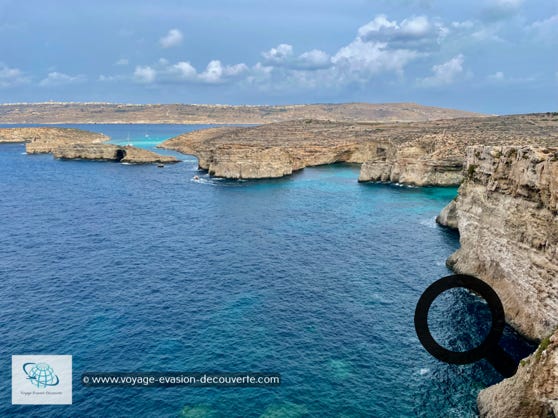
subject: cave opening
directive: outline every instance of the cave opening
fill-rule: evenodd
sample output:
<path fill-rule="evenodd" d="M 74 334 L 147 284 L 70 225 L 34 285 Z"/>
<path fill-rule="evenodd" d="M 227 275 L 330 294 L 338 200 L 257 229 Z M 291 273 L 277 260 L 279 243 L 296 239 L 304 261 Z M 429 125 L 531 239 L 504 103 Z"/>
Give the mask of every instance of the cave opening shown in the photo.
<path fill-rule="evenodd" d="M 116 161 L 120 162 L 126 155 L 126 151 L 122 149 L 117 149 L 115 157 Z"/>

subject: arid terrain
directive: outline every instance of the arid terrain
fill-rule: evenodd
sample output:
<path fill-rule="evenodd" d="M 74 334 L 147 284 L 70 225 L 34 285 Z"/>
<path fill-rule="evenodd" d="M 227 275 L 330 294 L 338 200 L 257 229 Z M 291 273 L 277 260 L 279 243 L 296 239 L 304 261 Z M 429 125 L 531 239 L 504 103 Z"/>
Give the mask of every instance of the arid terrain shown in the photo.
<path fill-rule="evenodd" d="M 412 103 L 396 103 L 380 104 L 358 103 L 264 106 L 199 105 L 187 104 L 145 104 L 77 103 L 55 103 L 7 104 L 0 105 L 0 123 L 20 124 L 31 123 L 53 124 L 58 123 L 158 123 L 181 124 L 259 124 L 307 118 L 342 121 L 424 121 L 462 117 L 481 116 L 477 113 L 420 105 Z"/>

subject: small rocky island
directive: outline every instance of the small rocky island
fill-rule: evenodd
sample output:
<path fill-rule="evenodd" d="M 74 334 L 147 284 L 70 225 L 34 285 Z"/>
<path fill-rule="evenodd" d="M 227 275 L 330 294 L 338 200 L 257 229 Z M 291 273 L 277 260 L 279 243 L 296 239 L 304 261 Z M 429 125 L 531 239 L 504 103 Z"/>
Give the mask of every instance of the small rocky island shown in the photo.
<path fill-rule="evenodd" d="M 64 128 L 36 127 L 38 128 L 6 128 L 0 129 L 0 142 L 25 142 L 27 154 L 51 153 L 55 158 L 64 159 L 79 159 L 113 161 L 125 163 L 138 164 L 158 163 L 163 164 L 180 162 L 175 157 L 162 155 L 133 146 L 121 146 L 104 143 L 111 138 L 105 135 L 78 129 Z"/>

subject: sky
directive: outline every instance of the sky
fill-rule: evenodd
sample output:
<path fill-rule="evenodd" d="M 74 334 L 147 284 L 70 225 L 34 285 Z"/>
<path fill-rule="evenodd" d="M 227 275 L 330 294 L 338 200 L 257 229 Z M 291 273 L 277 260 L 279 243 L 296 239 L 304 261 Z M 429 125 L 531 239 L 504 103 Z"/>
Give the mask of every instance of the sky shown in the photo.
<path fill-rule="evenodd" d="M 558 0 L 522 0 L 288 0 L 278 1 L 246 0 L 160 1 L 0 0 L 0 103 L 59 101 L 86 102 L 235 104 L 285 104 L 363 102 L 377 103 L 409 102 L 496 114 L 558 111 Z"/>

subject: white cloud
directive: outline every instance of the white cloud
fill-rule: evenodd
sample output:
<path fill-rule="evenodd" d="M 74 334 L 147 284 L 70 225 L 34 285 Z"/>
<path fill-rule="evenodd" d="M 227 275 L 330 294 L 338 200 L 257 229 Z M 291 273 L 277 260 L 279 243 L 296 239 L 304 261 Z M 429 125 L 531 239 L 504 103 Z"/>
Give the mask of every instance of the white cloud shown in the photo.
<path fill-rule="evenodd" d="M 115 62 L 115 65 L 120 66 L 125 66 L 129 64 L 129 60 L 125 58 L 122 58 Z"/>
<path fill-rule="evenodd" d="M 181 44 L 183 40 L 183 35 L 181 31 L 177 29 L 170 29 L 167 34 L 159 40 L 161 47 L 166 48 L 176 47 L 177 46 Z"/>
<path fill-rule="evenodd" d="M 331 58 L 328 54 L 323 51 L 317 49 L 313 49 L 313 50 L 303 53 L 298 57 L 298 61 L 297 66 L 302 69 L 310 70 L 327 68 L 331 66 Z"/>
<path fill-rule="evenodd" d="M 16 68 L 10 68 L 4 64 L 0 63 L 0 88 L 6 88 L 13 87 L 29 83 L 29 78 L 24 75 L 22 71 Z"/>
<path fill-rule="evenodd" d="M 442 64 L 432 66 L 433 75 L 418 81 L 420 85 L 427 87 L 435 87 L 452 84 L 463 74 L 464 70 L 463 66 L 464 62 L 464 57 L 461 53 L 457 56 Z"/>
<path fill-rule="evenodd" d="M 264 60 L 264 64 L 273 67 L 283 67 L 297 70 L 314 70 L 326 68 L 331 66 L 331 57 L 323 51 L 316 49 L 311 50 L 303 53 L 298 56 L 294 55 L 294 50 L 292 46 L 288 44 L 281 44 L 276 47 L 262 53 Z"/>
<path fill-rule="evenodd" d="M 147 84 L 153 83 L 155 81 L 157 73 L 156 70 L 149 66 L 137 66 L 135 69 L 133 77 L 134 77 L 134 80 L 140 83 Z"/>
<path fill-rule="evenodd" d="M 268 51 L 261 53 L 267 63 L 275 65 L 285 63 L 290 60 L 293 55 L 293 47 L 288 44 L 281 44 L 276 47 L 272 48 Z"/>
<path fill-rule="evenodd" d="M 382 72 L 389 72 L 401 74 L 406 64 L 416 58 L 419 54 L 414 51 L 402 49 L 396 50 L 388 50 L 385 43 L 365 42 L 362 39 L 358 38 L 341 49 L 333 56 L 332 61 L 338 71 L 345 77 L 353 74 L 357 79 L 368 78 Z"/>
<path fill-rule="evenodd" d="M 59 72 L 54 71 L 49 73 L 46 77 L 39 82 L 39 85 L 43 87 L 49 87 L 65 85 L 78 83 L 86 81 L 86 77 L 82 75 L 76 75 L 74 76 Z"/>
<path fill-rule="evenodd" d="M 417 16 L 405 19 L 400 22 L 388 20 L 385 15 L 378 15 L 371 21 L 358 29 L 358 37 L 365 42 L 373 42 L 386 43 L 386 47 L 391 48 L 408 48 L 431 47 L 439 43 L 442 39 L 446 37 L 449 31 L 445 26 L 437 22 L 433 22 L 427 16 Z"/>
<path fill-rule="evenodd" d="M 160 59 L 154 66 L 140 66 L 136 67 L 133 77 L 136 82 L 147 84 L 158 82 L 165 83 L 180 83 L 184 82 L 206 84 L 215 84 L 224 83 L 241 76 L 249 71 L 248 67 L 243 63 L 232 65 L 224 65 L 218 60 L 213 60 L 209 62 L 206 68 L 203 72 L 198 72 L 194 66 L 188 61 L 183 61 L 173 64 L 164 59 Z"/>
<path fill-rule="evenodd" d="M 170 67 L 169 72 L 177 77 L 178 79 L 186 81 L 195 81 L 197 74 L 196 69 L 188 62 L 182 61 L 175 64 Z"/>
<path fill-rule="evenodd" d="M 200 79 L 208 83 L 218 83 L 222 81 L 223 72 L 223 68 L 221 62 L 217 60 L 212 60 L 207 66 L 205 71 L 199 75 Z"/>

